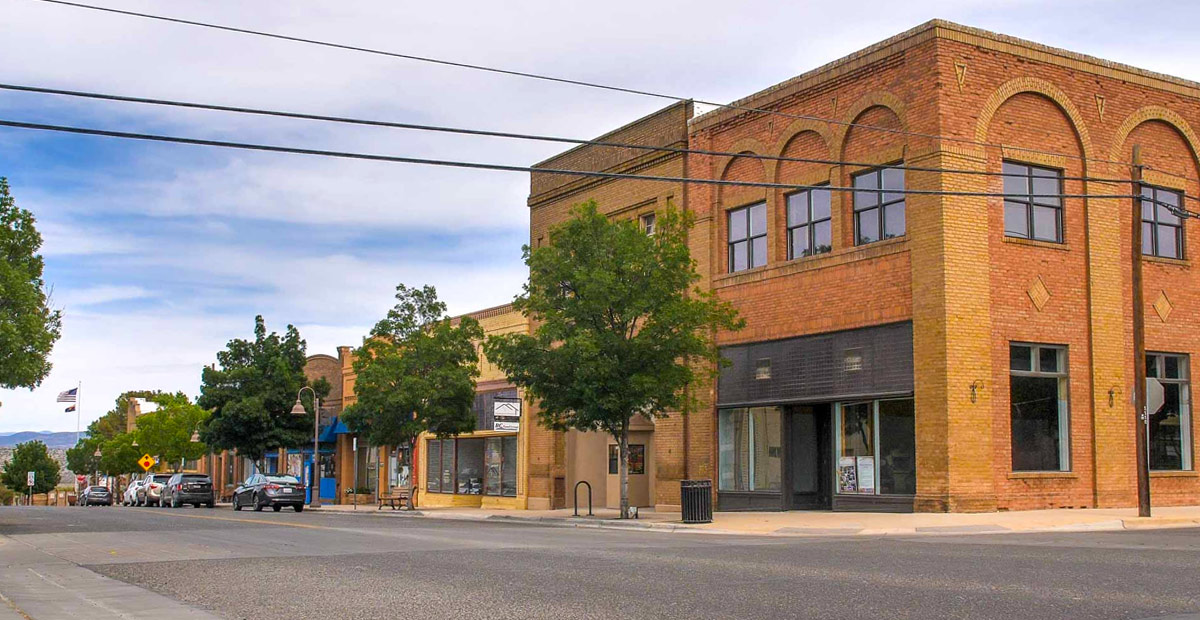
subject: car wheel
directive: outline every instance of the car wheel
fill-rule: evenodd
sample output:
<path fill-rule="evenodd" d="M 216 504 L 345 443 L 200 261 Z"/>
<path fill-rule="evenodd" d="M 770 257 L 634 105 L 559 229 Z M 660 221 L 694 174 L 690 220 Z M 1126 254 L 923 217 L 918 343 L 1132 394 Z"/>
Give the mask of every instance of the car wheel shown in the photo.
<path fill-rule="evenodd" d="M 242 508 L 239 502 L 237 495 L 235 493 L 232 503 L 234 511 L 240 511 Z"/>
<path fill-rule="evenodd" d="M 174 509 L 177 509 L 181 507 L 181 505 L 179 502 L 177 497 L 173 497 L 170 503 L 170 507 Z"/>
<path fill-rule="evenodd" d="M 194 508 L 198 508 L 197 509 L 201 507 L 201 504 L 199 503 L 195 503 L 193 504 Z"/>
<path fill-rule="evenodd" d="M 282 508 L 282 506 L 278 505 L 273 505 L 272 508 L 274 512 L 280 512 Z"/>
<path fill-rule="evenodd" d="M 259 497 L 256 493 L 253 499 L 254 511 L 259 512 L 263 511 L 264 505 L 259 501 Z"/>
<path fill-rule="evenodd" d="M 215 508 L 215 502 L 208 502 L 206 505 L 206 507 L 210 509 Z"/>
<path fill-rule="evenodd" d="M 304 507 L 303 505 L 295 505 L 294 508 L 295 512 L 299 513 L 303 511 Z"/>

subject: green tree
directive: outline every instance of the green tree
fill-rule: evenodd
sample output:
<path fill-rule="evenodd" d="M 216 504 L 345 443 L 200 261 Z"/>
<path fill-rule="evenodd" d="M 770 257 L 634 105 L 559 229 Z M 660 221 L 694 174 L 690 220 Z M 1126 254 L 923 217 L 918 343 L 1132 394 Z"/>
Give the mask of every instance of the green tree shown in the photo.
<path fill-rule="evenodd" d="M 33 493 L 45 493 L 55 488 L 59 482 L 60 466 L 51 456 L 45 444 L 40 441 L 36 440 L 19 444 L 15 448 L 10 461 L 6 463 L 0 476 L 0 482 L 14 491 L 23 494 L 28 492 L 27 472 L 32 471 L 36 472 Z"/>
<path fill-rule="evenodd" d="M 342 418 L 350 429 L 363 435 L 371 444 L 410 448 L 420 433 L 429 432 L 442 437 L 475 430 L 476 418 L 472 409 L 475 396 L 475 380 L 479 374 L 476 344 L 484 337 L 479 323 L 468 316 L 452 321 L 446 314 L 446 305 L 438 300 L 435 287 L 410 288 L 402 284 L 396 288 L 396 305 L 375 326 L 354 354 L 356 402 L 343 411 Z"/>
<path fill-rule="evenodd" d="M 140 446 L 132 451 L 140 451 L 158 457 L 160 462 L 165 462 L 175 473 L 181 470 L 184 461 L 198 459 L 208 453 L 208 446 L 200 441 L 193 441 L 193 435 L 198 433 L 210 416 L 209 412 L 194 403 L 183 393 L 171 394 L 160 394 L 152 399 L 160 406 L 157 410 L 140 416 L 132 436 L 118 435 L 104 444 L 103 453 L 111 443 L 117 448 L 124 439 L 135 440 Z M 109 461 L 106 452 L 101 466 L 107 470 L 111 464 L 114 473 L 127 473 L 133 469 L 121 470 L 117 464 L 124 461 Z M 130 468 L 135 465 L 142 452 L 130 453 L 133 460 L 127 461 Z"/>
<path fill-rule="evenodd" d="M 648 236 L 633 221 L 612 221 L 598 212 L 594 201 L 576 206 L 570 219 L 550 232 L 550 244 L 535 249 L 525 246 L 524 255 L 531 274 L 522 294 L 513 304 L 536 325 L 531 334 L 514 333 L 488 337 L 485 354 L 539 402 L 540 422 L 554 430 L 604 431 L 613 437 L 619 447 L 621 517 L 628 517 L 628 437 L 631 418 L 640 414 L 652 419 L 666 416 L 670 410 L 686 414 L 694 401 L 688 388 L 701 375 L 714 376 L 721 361 L 714 336 L 718 329 L 739 330 L 744 323 L 730 305 L 695 287 L 699 278 L 686 241 L 693 217 L 670 209 L 659 215 L 657 230 Z"/>
<path fill-rule="evenodd" d="M 121 433 L 102 443 L 100 449 L 102 455 L 99 461 L 98 470 L 116 481 L 115 487 L 112 491 L 117 497 L 121 494 L 120 476 L 141 470 L 137 461 L 143 453 L 140 446 L 135 446 L 135 436 L 131 433 Z"/>
<path fill-rule="evenodd" d="M 66 457 L 67 469 L 75 474 L 88 476 L 100 470 L 100 458 L 95 456 L 95 452 L 100 448 L 106 439 L 99 436 L 86 436 L 81 438 L 77 444 L 66 451 Z"/>
<path fill-rule="evenodd" d="M 50 308 L 50 301 L 42 278 L 44 263 L 42 256 L 37 253 L 43 241 L 35 226 L 35 219 L 29 211 L 18 208 L 10 193 L 7 179 L 0 178 L 0 280 L 0 388 L 37 387 L 50 371 L 49 353 L 61 334 L 61 312 Z"/>
<path fill-rule="evenodd" d="M 263 318 L 257 315 L 253 340 L 233 339 L 217 356 L 219 367 L 206 367 L 201 374 L 201 392 L 197 404 L 213 413 L 200 432 L 201 440 L 216 450 L 236 450 L 239 456 L 250 458 L 260 466 L 267 451 L 303 445 L 310 438 L 314 420 L 290 413 L 299 389 L 307 383 L 303 370 L 306 362 L 305 343 L 295 328 L 289 324 L 283 337 L 274 331 L 268 335 Z"/>
<path fill-rule="evenodd" d="M 133 398 L 152 399 L 164 393 L 154 390 L 132 390 L 123 393 L 117 397 L 113 408 L 88 425 L 86 435 L 82 436 L 75 446 L 66 451 L 67 469 L 77 474 L 89 475 L 102 470 L 99 459 L 94 456 L 96 450 L 109 440 L 125 432 L 129 400 Z"/>

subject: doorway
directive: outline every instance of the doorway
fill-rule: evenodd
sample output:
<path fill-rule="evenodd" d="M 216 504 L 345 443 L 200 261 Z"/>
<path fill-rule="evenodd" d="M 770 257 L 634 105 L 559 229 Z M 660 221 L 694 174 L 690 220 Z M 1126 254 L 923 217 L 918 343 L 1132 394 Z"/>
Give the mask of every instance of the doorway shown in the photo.
<path fill-rule="evenodd" d="M 785 487 L 792 492 L 784 494 L 784 510 L 832 510 L 832 474 L 830 464 L 832 460 L 832 406 L 828 404 L 794 405 L 788 408 L 787 422 L 788 452 Z"/>

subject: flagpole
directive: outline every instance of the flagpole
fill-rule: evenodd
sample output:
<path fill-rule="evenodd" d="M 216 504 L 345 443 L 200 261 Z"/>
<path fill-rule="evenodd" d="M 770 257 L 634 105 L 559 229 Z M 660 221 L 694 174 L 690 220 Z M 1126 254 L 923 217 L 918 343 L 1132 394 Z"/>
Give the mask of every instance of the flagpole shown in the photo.
<path fill-rule="evenodd" d="M 79 445 L 80 435 L 81 395 L 81 389 L 82 383 L 80 380 L 77 384 L 75 408 L 76 409 L 77 417 L 76 445 Z"/>

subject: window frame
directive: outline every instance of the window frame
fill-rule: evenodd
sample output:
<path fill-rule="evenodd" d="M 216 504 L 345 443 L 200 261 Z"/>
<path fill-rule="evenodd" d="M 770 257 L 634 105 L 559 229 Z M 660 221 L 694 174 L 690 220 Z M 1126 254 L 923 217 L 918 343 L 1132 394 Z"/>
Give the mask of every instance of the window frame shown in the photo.
<path fill-rule="evenodd" d="M 1009 401 L 1010 443 L 1010 471 L 1014 473 L 1069 473 L 1073 471 L 1070 424 L 1071 420 L 1069 354 L 1069 345 L 1009 341 Z M 1012 464 L 1013 427 L 1012 394 L 1014 377 L 1055 378 L 1059 383 L 1057 387 L 1059 396 L 1056 400 L 1058 410 L 1058 447 L 1059 469 L 1016 469 Z M 1011 356 L 1013 347 L 1028 347 L 1030 351 L 1030 370 L 1016 370 L 1012 368 Z M 1061 371 L 1041 371 L 1041 352 L 1044 348 L 1057 351 L 1057 361 Z"/>
<path fill-rule="evenodd" d="M 1147 464 L 1152 472 L 1185 472 L 1194 471 L 1194 460 L 1193 447 L 1194 435 L 1191 396 L 1190 355 L 1185 353 L 1174 353 L 1158 351 L 1147 351 L 1146 356 L 1147 360 L 1146 377 L 1152 377 L 1165 384 L 1181 385 L 1183 392 L 1180 397 L 1181 414 L 1180 419 L 1180 435 L 1181 467 L 1174 469 L 1162 469 L 1152 467 L 1149 452 L 1147 456 Z M 1177 358 L 1180 362 L 1179 378 L 1165 378 L 1165 366 L 1167 358 Z M 1147 436 L 1148 453 L 1154 441 L 1150 433 L 1153 427 L 1149 425 L 1149 420 L 1147 416 Z M 1155 362 L 1154 374 L 1152 376 L 1149 362 L 1153 358 Z"/>
<path fill-rule="evenodd" d="M 835 495 L 848 497 L 859 496 L 914 497 L 916 493 L 882 493 L 883 480 L 882 471 L 883 457 L 882 453 L 881 414 L 883 403 L 888 402 L 906 401 L 912 403 L 914 426 L 913 432 L 915 448 L 915 398 L 911 396 L 836 402 L 833 409 L 833 436 L 831 469 L 833 478 L 831 487 Z M 868 493 L 861 490 L 861 481 L 855 480 L 860 490 L 853 492 L 845 492 L 841 491 L 839 476 L 840 460 L 843 456 L 845 438 L 843 425 L 845 408 L 866 405 L 869 411 L 869 418 L 872 426 L 869 438 L 873 467 L 872 491 Z M 915 468 L 915 451 L 913 464 Z"/>
<path fill-rule="evenodd" d="M 833 216 L 833 198 L 831 190 L 827 189 L 828 183 L 823 183 L 816 187 L 787 194 L 784 198 L 786 216 L 787 260 L 810 257 L 832 252 L 833 248 L 832 222 Z M 823 192 L 829 199 L 829 214 L 821 219 L 814 219 L 813 212 L 813 196 L 814 192 Z M 821 251 L 817 251 L 816 238 L 815 232 L 817 225 L 825 222 L 829 222 L 830 231 L 829 236 L 829 248 Z M 793 231 L 802 227 L 808 227 L 805 234 L 809 249 L 803 254 L 798 257 L 795 252 Z M 791 205 L 793 198 L 804 195 L 804 211 L 807 218 L 802 222 L 793 222 Z"/>
<path fill-rule="evenodd" d="M 1142 203 L 1141 220 L 1143 238 L 1142 249 L 1142 255 L 1177 260 L 1185 260 L 1186 254 L 1186 247 L 1185 219 L 1175 214 L 1171 215 L 1177 220 L 1176 224 L 1165 223 L 1160 220 L 1160 202 L 1158 196 L 1161 192 L 1175 196 L 1176 208 L 1183 209 L 1185 197 L 1182 191 L 1169 188 L 1142 183 L 1139 187 L 1139 194 Z M 1174 228 L 1177 254 L 1173 256 L 1161 254 L 1159 250 L 1160 231 L 1162 227 Z M 1145 246 L 1146 225 L 1150 225 L 1150 237 L 1151 245 L 1149 249 Z M 1146 219 L 1146 198 L 1150 200 L 1152 219 Z M 1163 209 L 1169 209 L 1163 205 Z"/>
<path fill-rule="evenodd" d="M 769 225 L 766 201 L 758 201 L 726 211 L 726 237 L 727 265 L 728 273 L 735 273 L 750 270 L 767 265 L 767 240 Z M 752 213 L 754 208 L 763 208 L 764 224 L 761 234 L 754 234 L 752 227 Z M 734 246 L 743 242 L 746 246 L 746 268 L 736 269 Z M 732 236 L 734 218 L 740 216 L 745 218 L 745 236 L 735 240 Z M 754 241 L 760 238 L 764 240 L 763 244 L 764 254 L 760 263 L 756 265 L 756 258 L 754 250 Z"/>
<path fill-rule="evenodd" d="M 655 212 L 649 212 L 638 215 L 638 225 L 642 232 L 648 236 L 655 236 L 657 220 Z"/>
<path fill-rule="evenodd" d="M 1064 171 L 1058 168 L 1036 165 L 1014 160 L 1002 160 L 1002 185 L 1004 216 L 1004 233 L 1006 237 L 1061 244 L 1065 243 L 1065 203 L 1061 196 L 1064 192 Z M 1053 209 L 1055 213 L 1054 238 L 1048 239 L 1037 235 L 1035 212 L 1037 208 Z M 1010 203 L 1020 206 L 1023 210 L 1026 234 L 1022 235 L 1010 232 L 1008 225 L 1008 209 Z M 1055 179 L 1057 196 L 1050 200 L 1046 199 L 1047 194 L 1034 194 L 1034 179 Z M 1008 184 L 1010 179 L 1020 179 L 1025 183 L 1022 193 L 1009 193 Z M 1022 174 L 1015 174 L 1010 168 L 1023 168 Z M 1035 171 L 1048 172 L 1052 175 L 1036 175 Z"/>
<path fill-rule="evenodd" d="M 907 233 L 906 193 L 900 191 L 897 198 L 885 199 L 885 195 L 896 192 L 895 187 L 890 191 L 883 187 L 884 171 L 895 170 L 901 175 L 901 190 L 907 189 L 907 176 L 901 160 L 851 174 L 853 224 L 854 228 L 854 246 L 860 246 L 905 237 Z M 886 214 L 888 208 L 898 206 L 904 215 L 904 232 L 898 235 L 886 236 Z M 861 230 L 861 220 L 868 211 L 875 211 L 874 216 L 877 224 L 878 238 L 864 242 Z M 872 194 L 876 196 L 876 201 L 868 205 L 862 205 L 859 199 L 861 194 Z M 860 189 L 859 179 L 875 177 L 873 186 Z"/>

